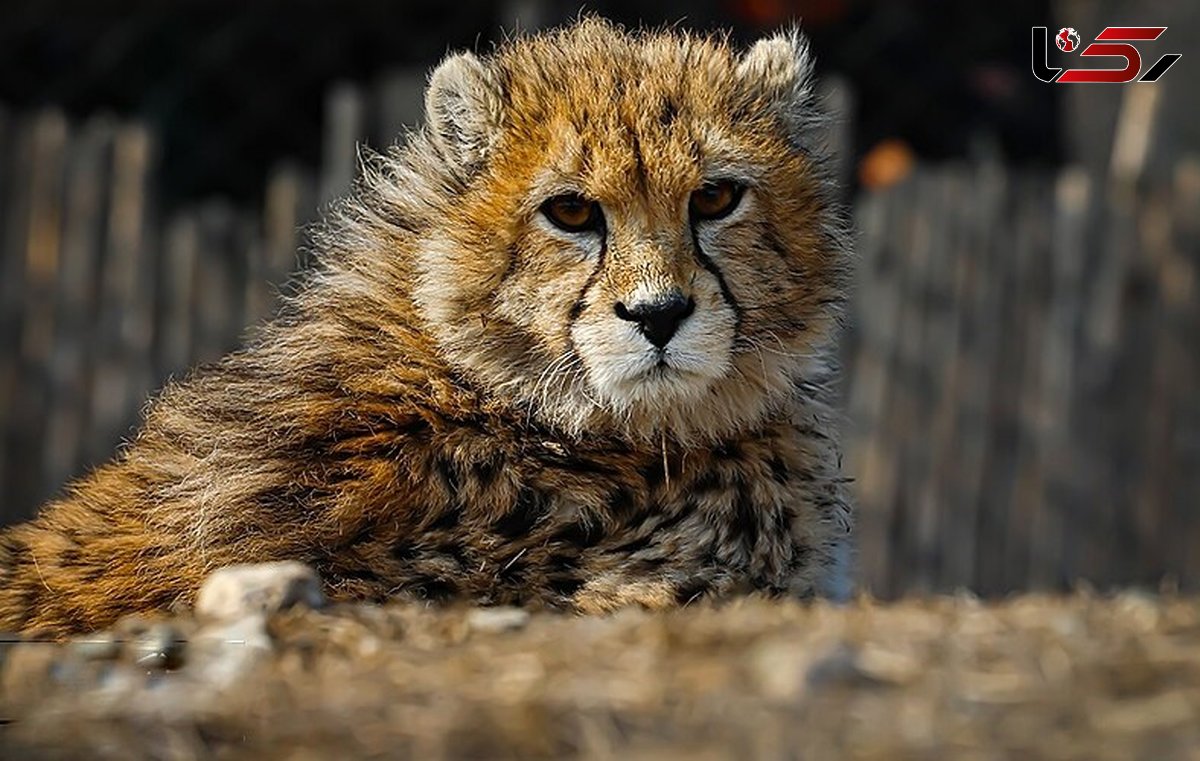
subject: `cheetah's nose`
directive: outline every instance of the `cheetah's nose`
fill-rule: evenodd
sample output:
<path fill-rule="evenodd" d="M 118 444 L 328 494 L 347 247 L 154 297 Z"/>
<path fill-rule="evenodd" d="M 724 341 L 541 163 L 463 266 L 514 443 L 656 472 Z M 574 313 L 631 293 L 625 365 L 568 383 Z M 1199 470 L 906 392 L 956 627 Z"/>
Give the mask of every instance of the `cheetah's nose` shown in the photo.
<path fill-rule="evenodd" d="M 620 301 L 615 304 L 615 313 L 620 319 L 637 323 L 640 331 L 654 346 L 661 349 L 671 340 L 681 323 L 694 312 L 695 303 L 692 298 L 684 296 L 680 290 L 676 289 L 648 299 L 641 300 L 628 307 Z"/>

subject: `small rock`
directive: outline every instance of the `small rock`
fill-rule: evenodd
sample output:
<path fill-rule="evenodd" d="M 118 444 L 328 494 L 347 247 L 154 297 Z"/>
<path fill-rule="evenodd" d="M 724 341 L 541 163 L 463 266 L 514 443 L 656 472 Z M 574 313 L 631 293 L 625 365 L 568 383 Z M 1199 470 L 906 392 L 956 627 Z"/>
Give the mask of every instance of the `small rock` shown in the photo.
<path fill-rule="evenodd" d="M 499 633 L 518 630 L 524 628 L 530 620 L 530 615 L 528 611 L 518 608 L 508 607 L 477 608 L 469 612 L 466 620 L 469 628 L 473 631 L 483 633 Z"/>
<path fill-rule="evenodd" d="M 179 632 L 168 623 L 154 623 L 143 633 L 134 640 L 132 646 L 133 657 L 137 665 L 149 669 L 173 670 L 183 664 L 184 642 Z"/>
<path fill-rule="evenodd" d="M 274 644 L 267 630 L 265 613 L 255 613 L 234 621 L 222 621 L 201 629 L 193 638 L 187 671 L 209 686 L 224 689 L 237 683 L 254 670 L 256 666 L 273 652 Z"/>
<path fill-rule="evenodd" d="M 306 565 L 293 561 L 227 566 L 216 571 L 208 577 L 198 593 L 195 608 L 198 617 L 219 620 L 236 620 L 252 614 L 271 614 L 300 604 L 319 609 L 325 602 L 317 574 Z"/>
<path fill-rule="evenodd" d="M 839 686 L 860 688 L 866 687 L 899 686 L 915 680 L 920 674 L 920 664 L 916 659 L 904 653 L 887 650 L 870 643 L 859 645 L 841 642 L 815 657 L 807 668 L 806 681 L 809 688 L 822 688 L 832 686 Z"/>
<path fill-rule="evenodd" d="M 109 661 L 118 659 L 121 652 L 120 643 L 111 631 L 102 631 L 76 638 L 70 642 L 69 648 L 72 653 L 84 660 L 91 661 Z"/>
<path fill-rule="evenodd" d="M 792 701 L 802 694 L 806 687 L 805 673 L 813 656 L 792 641 L 768 640 L 757 645 L 748 655 L 750 673 L 762 694 L 769 699 L 780 701 Z"/>

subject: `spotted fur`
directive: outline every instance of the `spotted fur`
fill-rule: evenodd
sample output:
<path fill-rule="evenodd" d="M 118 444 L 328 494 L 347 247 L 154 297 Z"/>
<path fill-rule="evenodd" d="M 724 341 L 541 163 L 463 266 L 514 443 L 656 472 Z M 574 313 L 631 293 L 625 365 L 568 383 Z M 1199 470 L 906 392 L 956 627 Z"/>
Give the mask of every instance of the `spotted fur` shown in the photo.
<path fill-rule="evenodd" d="M 634 603 L 658 609 L 749 589 L 805 597 L 829 583 L 849 524 L 830 412 L 823 400 L 829 354 L 845 283 L 846 239 L 810 129 L 816 116 L 807 51 L 797 33 L 773 36 L 740 55 L 723 41 L 676 32 L 630 33 L 589 18 L 563 30 L 512 40 L 484 59 L 467 53 L 449 58 L 430 77 L 424 127 L 386 155 L 368 158 L 356 190 L 335 208 L 317 237 L 318 263 L 276 318 L 256 331 L 246 348 L 167 386 L 149 407 L 140 432 L 113 460 L 72 485 L 33 520 L 0 534 L 0 627 L 60 633 L 103 627 L 123 613 L 188 605 L 204 575 L 223 564 L 293 558 L 314 565 L 334 599 L 458 599 L 599 612 Z M 614 304 L 654 297 L 668 288 L 687 294 L 696 307 L 661 353 L 614 313 Z M 547 198 L 566 191 L 599 202 L 605 225 L 596 235 L 572 235 L 553 227 L 538 209 Z M 713 178 L 734 180 L 746 189 L 736 209 L 724 220 L 698 223 L 688 216 L 689 194 Z"/>

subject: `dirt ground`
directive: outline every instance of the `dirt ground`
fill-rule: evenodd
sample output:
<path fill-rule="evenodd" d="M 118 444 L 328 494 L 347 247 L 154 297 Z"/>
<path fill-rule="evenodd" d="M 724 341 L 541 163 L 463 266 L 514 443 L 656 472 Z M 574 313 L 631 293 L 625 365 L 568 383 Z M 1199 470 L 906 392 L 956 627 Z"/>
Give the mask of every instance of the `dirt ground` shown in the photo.
<path fill-rule="evenodd" d="M 600 619 L 496 609 L 342 606 L 316 611 L 298 608 L 214 631 L 186 618 L 158 624 L 127 620 L 112 633 L 59 645 L 26 643 L 6 648 L 0 758 L 249 758 L 312 759 L 346 758 L 919 759 L 1200 759 L 1200 600 L 1126 594 L 1113 597 L 1079 594 L 1068 597 L 1025 596 L 988 604 L 964 597 L 917 599 L 887 605 L 863 599 L 846 606 L 745 600 L 719 607 L 697 606 L 664 615 L 631 610 Z"/>

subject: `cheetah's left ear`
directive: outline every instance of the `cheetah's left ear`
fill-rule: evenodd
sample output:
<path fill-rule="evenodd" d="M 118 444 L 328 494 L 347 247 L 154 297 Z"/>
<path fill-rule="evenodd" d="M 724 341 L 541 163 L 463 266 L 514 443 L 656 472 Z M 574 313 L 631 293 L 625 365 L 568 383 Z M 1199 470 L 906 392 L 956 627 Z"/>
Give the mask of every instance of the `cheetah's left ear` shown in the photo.
<path fill-rule="evenodd" d="M 764 98 L 772 104 L 791 133 L 797 137 L 813 116 L 813 63 L 807 40 L 796 28 L 757 41 L 742 58 L 737 67 L 738 76 L 754 96 Z"/>
<path fill-rule="evenodd" d="M 499 86 L 493 73 L 486 64 L 474 55 L 468 52 L 448 57 L 432 73 L 425 97 L 426 123 L 434 142 L 455 170 L 468 175 L 481 164 L 499 129 L 503 99 Z"/>

